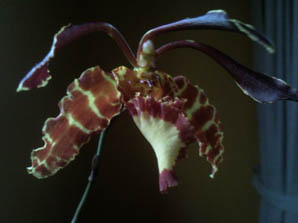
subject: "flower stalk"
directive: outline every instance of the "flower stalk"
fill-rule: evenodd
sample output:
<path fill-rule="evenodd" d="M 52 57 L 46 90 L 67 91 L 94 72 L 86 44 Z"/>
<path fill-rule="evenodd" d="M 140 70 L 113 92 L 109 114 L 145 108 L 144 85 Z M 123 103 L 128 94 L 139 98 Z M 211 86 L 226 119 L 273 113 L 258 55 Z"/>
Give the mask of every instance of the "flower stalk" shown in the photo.
<path fill-rule="evenodd" d="M 73 217 L 71 223 L 77 223 L 81 210 L 83 206 L 86 201 L 89 191 L 91 187 L 94 182 L 95 177 L 97 176 L 99 163 L 99 159 L 103 144 L 104 137 L 106 133 L 107 129 L 106 129 L 102 131 L 100 135 L 96 152 L 93 157 L 92 160 L 91 165 L 91 169 L 90 174 L 88 178 L 88 183 L 86 187 L 79 203 L 77 207 Z"/>

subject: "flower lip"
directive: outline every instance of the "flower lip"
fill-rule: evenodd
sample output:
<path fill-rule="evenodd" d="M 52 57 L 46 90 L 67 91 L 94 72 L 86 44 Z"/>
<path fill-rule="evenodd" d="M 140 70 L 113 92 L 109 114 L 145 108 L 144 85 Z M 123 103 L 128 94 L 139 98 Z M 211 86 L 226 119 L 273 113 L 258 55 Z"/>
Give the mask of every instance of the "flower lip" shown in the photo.
<path fill-rule="evenodd" d="M 189 144 L 195 141 L 195 133 L 192 125 L 183 112 L 183 107 L 184 101 L 177 98 L 170 98 L 162 100 L 157 100 L 149 96 L 144 97 L 138 96 L 125 103 L 126 108 L 127 108 L 132 116 L 135 123 L 144 136 L 151 145 L 157 158 L 158 166 L 160 177 L 160 189 L 162 192 L 166 191 L 168 187 L 177 186 L 177 181 L 175 175 L 175 168 L 177 160 L 184 158 L 186 153 L 186 149 Z"/>

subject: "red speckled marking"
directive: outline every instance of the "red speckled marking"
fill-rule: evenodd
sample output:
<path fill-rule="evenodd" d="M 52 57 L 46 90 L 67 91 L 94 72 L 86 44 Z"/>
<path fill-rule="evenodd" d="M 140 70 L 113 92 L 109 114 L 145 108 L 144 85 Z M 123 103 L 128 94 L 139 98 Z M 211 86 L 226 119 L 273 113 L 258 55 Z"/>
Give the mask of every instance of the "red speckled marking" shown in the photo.
<path fill-rule="evenodd" d="M 124 102 L 125 102 L 133 98 L 137 95 L 142 96 L 151 96 L 156 99 L 160 99 L 166 96 L 173 96 L 174 89 L 176 86 L 174 82 L 171 77 L 167 74 L 160 71 L 146 72 L 137 69 L 133 70 L 123 66 L 120 66 L 112 71 L 114 76 L 117 81 L 118 89 L 122 94 Z"/>
<path fill-rule="evenodd" d="M 211 125 L 205 132 L 205 135 L 208 141 L 211 145 L 213 147 L 215 147 L 218 141 L 218 135 L 216 138 L 216 135 L 219 130 L 217 125 L 215 124 Z"/>
<path fill-rule="evenodd" d="M 205 106 L 203 106 L 198 109 L 194 112 L 192 114 L 192 122 L 197 128 L 202 129 L 206 123 L 212 119 L 215 113 L 214 111 L 214 107 L 209 105 Z"/>
<path fill-rule="evenodd" d="M 207 102 L 207 98 L 206 94 L 200 94 L 200 104 L 205 104 Z"/>
<path fill-rule="evenodd" d="M 185 89 L 179 96 L 181 98 L 187 99 L 185 106 L 185 110 L 186 110 L 192 107 L 197 99 L 199 93 L 196 87 L 192 86 L 193 85 L 188 85 Z"/>
<path fill-rule="evenodd" d="M 138 92 L 142 95 L 144 95 L 145 91 L 146 91 L 147 85 L 142 83 L 138 77 L 136 72 L 127 68 L 123 66 L 114 69 L 113 70 L 112 72 L 117 82 L 118 89 L 122 94 L 123 99 L 124 101 L 128 101 L 129 100 L 135 96 L 136 92 Z"/>
<path fill-rule="evenodd" d="M 39 178 L 47 177 L 54 174 L 69 163 L 79 153 L 79 149 L 89 140 L 90 136 L 97 133 L 107 127 L 111 118 L 118 114 L 121 108 L 120 99 L 120 94 L 117 89 L 115 82 L 112 77 L 104 73 L 99 67 L 95 67 L 89 69 L 82 74 L 81 77 L 70 84 L 67 91 L 67 95 L 59 102 L 60 114 L 55 118 L 49 118 L 45 123 L 43 130 L 43 136 L 44 146 L 33 151 L 31 155 L 32 163 L 32 167 L 28 168 L 28 172 Z M 97 106 L 96 100 L 99 98 L 102 99 L 100 106 Z"/>

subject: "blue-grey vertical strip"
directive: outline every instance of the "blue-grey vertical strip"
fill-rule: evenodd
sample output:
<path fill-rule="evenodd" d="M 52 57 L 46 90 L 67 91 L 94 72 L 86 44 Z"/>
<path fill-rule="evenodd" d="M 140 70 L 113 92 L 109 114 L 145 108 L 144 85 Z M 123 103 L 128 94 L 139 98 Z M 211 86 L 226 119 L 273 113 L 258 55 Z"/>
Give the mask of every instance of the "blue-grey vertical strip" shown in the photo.
<path fill-rule="evenodd" d="M 285 49 L 285 56 L 286 60 L 285 65 L 285 71 L 287 75 L 288 82 L 292 85 L 298 88 L 298 5 L 297 0 L 285 1 L 285 14 L 286 14 L 284 23 L 285 29 L 285 36 L 286 40 Z M 287 136 L 288 148 L 286 162 L 287 166 L 286 181 L 286 194 L 291 197 L 298 197 L 298 107 L 297 103 L 291 102 L 287 102 Z M 285 222 L 288 223 L 294 222 L 298 222 L 298 214 L 294 214 L 290 212 L 285 212 Z M 298 205 L 296 208 L 298 209 Z"/>
<path fill-rule="evenodd" d="M 260 147 L 260 165 L 257 173 L 263 187 L 278 195 L 292 197 L 298 197 L 298 107 L 297 103 L 291 102 L 280 102 L 270 105 L 262 105 L 258 106 L 259 131 Z M 260 48 L 254 45 L 254 65 L 255 69 L 285 80 L 298 89 L 298 0 L 253 0 L 252 16 L 253 22 L 257 29 L 261 31 L 269 37 L 273 42 L 276 48 L 276 53 L 273 55 L 269 55 Z M 276 205 L 270 199 L 262 197 L 260 207 L 260 223 L 298 223 L 298 216 L 285 208 L 282 209 Z M 291 203 L 291 210 L 295 209 Z"/>

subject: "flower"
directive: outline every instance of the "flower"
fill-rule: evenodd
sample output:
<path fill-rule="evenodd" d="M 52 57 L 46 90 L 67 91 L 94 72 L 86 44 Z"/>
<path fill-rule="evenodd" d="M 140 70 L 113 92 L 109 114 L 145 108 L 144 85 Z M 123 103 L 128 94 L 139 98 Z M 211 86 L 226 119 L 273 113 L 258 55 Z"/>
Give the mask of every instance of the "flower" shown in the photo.
<path fill-rule="evenodd" d="M 38 178 L 44 178 L 52 175 L 65 166 L 78 154 L 80 149 L 93 135 L 97 134 L 109 126 L 111 119 L 127 109 L 130 113 L 135 123 L 144 136 L 151 145 L 156 155 L 158 164 L 160 191 L 165 192 L 170 187 L 178 185 L 175 173 L 176 161 L 185 158 L 188 145 L 195 142 L 199 145 L 199 156 L 205 157 L 212 167 L 211 178 L 216 173 L 219 164 L 223 159 L 223 134 L 220 121 L 214 106 L 210 104 L 205 92 L 197 86 L 192 84 L 183 76 L 173 77 L 157 69 L 155 63 L 158 57 L 173 49 L 187 47 L 199 50 L 211 57 L 228 71 L 242 91 L 257 101 L 263 103 L 273 102 L 281 99 L 298 101 L 297 91 L 281 80 L 251 70 L 238 63 L 223 53 L 205 44 L 188 40 L 177 41 L 166 44 L 155 50 L 153 40 L 159 33 L 189 29 L 212 28 L 242 33 L 264 46 L 269 52 L 273 52 L 273 48 L 269 41 L 250 26 L 234 19 L 229 19 L 226 13 L 221 10 L 213 10 L 200 17 L 185 19 L 149 30 L 141 39 L 136 58 L 123 37 L 116 28 L 107 23 L 89 23 L 63 27 L 54 37 L 52 48 L 45 58 L 30 71 L 20 83 L 17 91 L 26 90 L 45 86 L 51 77 L 48 68 L 49 62 L 62 47 L 85 34 L 96 31 L 103 31 L 109 34 L 118 44 L 132 65 L 133 70 L 121 65 L 110 72 L 105 72 L 98 66 L 87 69 L 79 78 L 74 80 L 67 88 L 67 95 L 59 101 L 60 114 L 55 118 L 47 119 L 42 130 L 44 146 L 32 151 L 31 157 L 32 165 L 27 171 Z"/>

